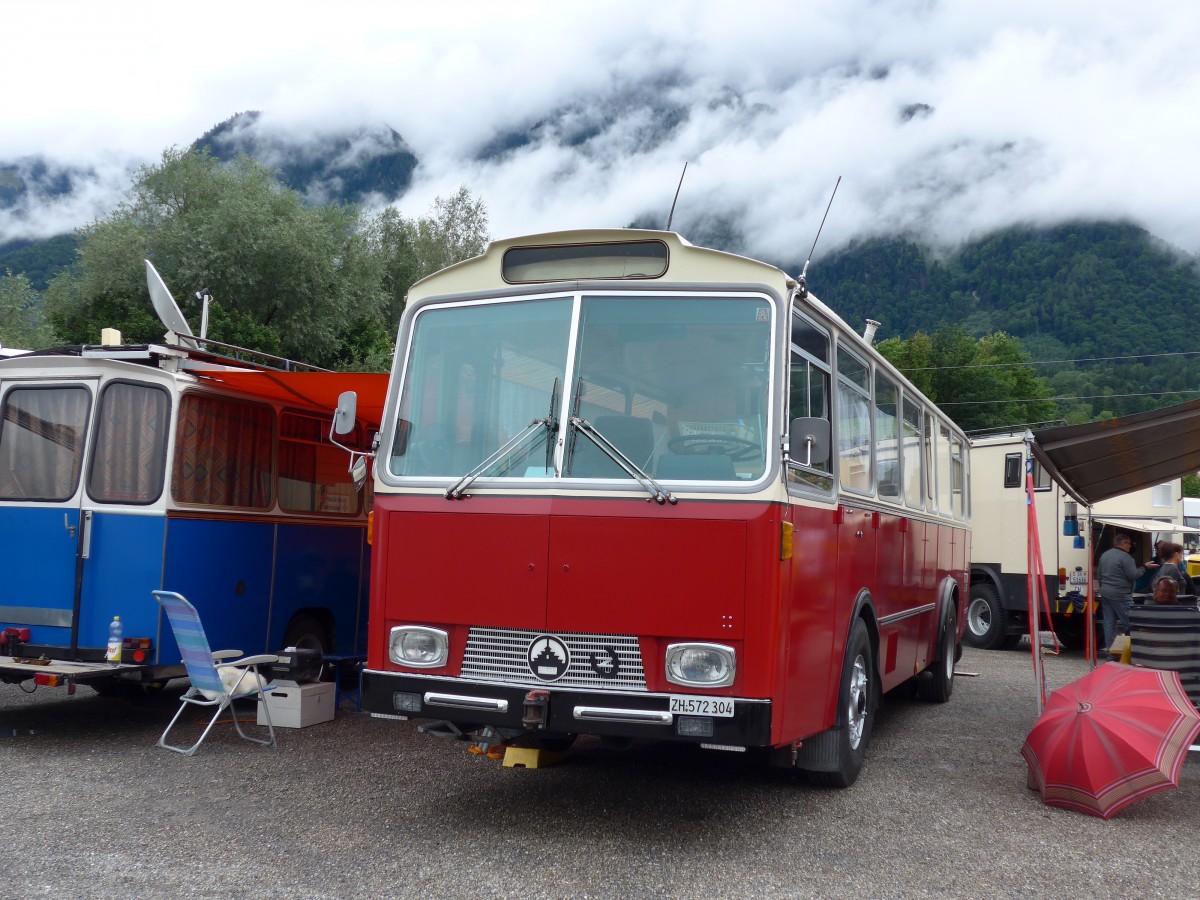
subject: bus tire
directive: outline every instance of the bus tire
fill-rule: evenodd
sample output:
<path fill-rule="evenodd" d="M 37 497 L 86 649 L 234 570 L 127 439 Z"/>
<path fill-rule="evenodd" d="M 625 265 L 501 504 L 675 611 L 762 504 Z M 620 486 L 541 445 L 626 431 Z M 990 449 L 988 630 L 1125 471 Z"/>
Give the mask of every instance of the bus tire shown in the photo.
<path fill-rule="evenodd" d="M 936 658 L 925 674 L 917 680 L 918 698 L 931 702 L 944 703 L 950 699 L 953 688 L 956 637 L 955 616 L 951 613 L 944 617 L 939 638 L 939 650 Z"/>
<path fill-rule="evenodd" d="M 1005 640 L 1006 614 L 1000 604 L 998 594 L 992 585 L 984 583 L 972 584 L 967 613 L 967 626 L 964 633 L 964 641 L 970 646 L 982 649 L 998 649 Z"/>
<path fill-rule="evenodd" d="M 283 641 L 285 647 L 296 647 L 300 649 L 314 649 L 319 651 L 323 656 L 333 651 L 331 640 L 324 625 L 314 616 L 306 614 L 300 614 L 293 618 L 285 631 Z"/>
<path fill-rule="evenodd" d="M 807 771 L 806 776 L 811 783 L 823 787 L 846 788 L 855 782 L 863 766 L 872 728 L 877 688 L 870 641 L 866 625 L 861 618 L 856 618 L 852 627 L 843 663 L 835 728 L 835 768 L 829 771 Z"/>

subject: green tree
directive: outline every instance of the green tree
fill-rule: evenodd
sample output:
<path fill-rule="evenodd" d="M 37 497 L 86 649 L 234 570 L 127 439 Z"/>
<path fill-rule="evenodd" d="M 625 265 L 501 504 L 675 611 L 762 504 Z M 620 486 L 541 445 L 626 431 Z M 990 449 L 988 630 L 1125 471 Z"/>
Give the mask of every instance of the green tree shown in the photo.
<path fill-rule="evenodd" d="M 941 406 L 966 431 L 1024 426 L 1057 418 L 1057 405 L 1050 399 L 1052 391 L 1045 379 L 1036 375 L 1017 339 L 1003 332 L 995 332 L 976 340 L 960 324 L 941 327 L 931 336 L 921 331 L 906 340 L 894 338 L 881 342 L 877 348 L 933 401 Z"/>
<path fill-rule="evenodd" d="M 41 299 L 30 283 L 29 279 L 23 274 L 15 275 L 7 269 L 0 279 L 0 347 L 27 349 L 38 349 L 49 345 L 53 340 L 51 333 L 42 316 Z"/>
<path fill-rule="evenodd" d="M 429 214 L 414 220 L 405 219 L 393 208 L 384 209 L 369 225 L 366 236 L 379 265 L 381 285 L 387 299 L 388 322 L 394 332 L 403 310 L 408 289 L 416 281 L 457 262 L 481 254 L 488 243 L 488 214 L 482 200 L 472 196 L 463 185 L 451 198 L 436 198 Z"/>
<path fill-rule="evenodd" d="M 205 151 L 166 150 L 159 165 L 140 168 L 128 198 L 107 217 L 83 229 L 75 263 L 53 280 L 46 293 L 50 319 L 61 338 L 72 343 L 96 343 L 101 327 L 119 327 L 129 342 L 161 341 L 164 329 L 152 310 L 141 260 L 153 261 L 195 331 L 202 313 L 196 290 L 207 287 L 213 297 L 208 338 L 333 368 L 389 368 L 396 320 L 409 285 L 423 275 L 480 251 L 486 242 L 486 209 L 464 187 L 450 200 L 436 199 L 431 215 L 411 222 L 390 209 L 371 219 L 354 205 L 307 206 L 296 192 L 280 185 L 271 171 L 244 155 L 224 164 Z"/>
<path fill-rule="evenodd" d="M 344 361 L 346 337 L 362 318 L 383 318 L 382 296 L 354 245 L 360 241 L 358 210 L 348 206 L 306 207 L 295 192 L 282 188 L 269 170 L 244 155 L 224 165 L 206 152 L 167 150 L 160 164 L 139 169 L 130 196 L 109 217 L 83 228 L 76 265 L 52 282 L 47 292 L 51 318 L 60 335 L 71 342 L 95 342 L 98 326 L 120 327 L 129 341 L 161 340 L 162 331 L 149 302 L 141 259 L 150 258 L 173 289 L 174 296 L 190 323 L 200 319 L 196 289 L 206 286 L 219 303 L 207 336 L 230 344 L 242 340 L 253 349 L 275 352 L 324 366 Z"/>
<path fill-rule="evenodd" d="M 1200 474 L 1194 474 L 1185 475 L 1182 480 L 1182 496 L 1191 498 L 1200 497 Z"/>

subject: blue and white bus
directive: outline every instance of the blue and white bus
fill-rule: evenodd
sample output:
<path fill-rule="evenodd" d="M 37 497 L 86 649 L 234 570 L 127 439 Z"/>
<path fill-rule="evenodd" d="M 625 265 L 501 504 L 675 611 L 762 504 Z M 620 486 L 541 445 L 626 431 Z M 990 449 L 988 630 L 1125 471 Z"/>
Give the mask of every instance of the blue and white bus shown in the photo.
<path fill-rule="evenodd" d="M 367 526 L 369 491 L 356 490 L 342 451 L 329 442 L 330 414 L 342 389 L 358 391 L 360 418 L 346 443 L 363 447 L 374 434 L 378 414 L 366 397 L 383 397 L 387 377 L 273 369 L 284 360 L 248 363 L 217 355 L 190 337 L 175 344 L 65 348 L 0 360 L 0 680 L 55 685 L 91 681 L 102 687 L 113 678 L 151 683 L 183 674 L 179 651 L 150 591 L 163 588 L 186 595 L 200 610 L 212 646 L 259 654 L 294 645 L 347 655 L 365 652 L 368 565 Z M 114 616 L 123 624 L 122 665 L 106 665 L 105 650 Z"/>

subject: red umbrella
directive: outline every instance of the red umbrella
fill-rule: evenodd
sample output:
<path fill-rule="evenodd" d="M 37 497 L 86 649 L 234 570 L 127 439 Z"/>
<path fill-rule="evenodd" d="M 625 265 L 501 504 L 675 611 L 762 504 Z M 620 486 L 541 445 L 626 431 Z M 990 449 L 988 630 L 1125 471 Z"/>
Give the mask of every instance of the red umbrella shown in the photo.
<path fill-rule="evenodd" d="M 1176 673 L 1109 663 L 1051 694 L 1044 711 L 1020 750 L 1029 767 L 1031 779 L 1040 791 L 1046 804 L 1074 809 L 1108 819 L 1129 804 L 1151 794 L 1177 787 L 1180 771 L 1190 745 L 1200 730 L 1200 714 L 1189 700 Z"/>

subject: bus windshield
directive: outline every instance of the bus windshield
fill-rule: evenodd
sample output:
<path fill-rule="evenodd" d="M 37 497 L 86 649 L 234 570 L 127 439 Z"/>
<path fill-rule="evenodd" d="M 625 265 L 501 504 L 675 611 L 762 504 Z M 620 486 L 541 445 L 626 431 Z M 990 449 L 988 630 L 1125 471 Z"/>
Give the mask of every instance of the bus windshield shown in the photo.
<path fill-rule="evenodd" d="M 389 472 L 399 476 L 462 477 L 539 419 L 549 419 L 553 428 L 528 430 L 528 438 L 495 459 L 480 475 L 547 478 L 570 478 L 618 480 L 632 477 L 624 466 L 570 424 L 572 418 L 585 420 L 640 470 L 660 480 L 743 481 L 760 478 L 766 467 L 771 308 L 764 296 L 695 295 L 585 295 L 430 307 L 415 314 L 397 427 L 389 459 Z M 556 438 L 561 438 L 562 453 L 555 459 Z M 572 321 L 579 323 L 572 343 Z"/>

